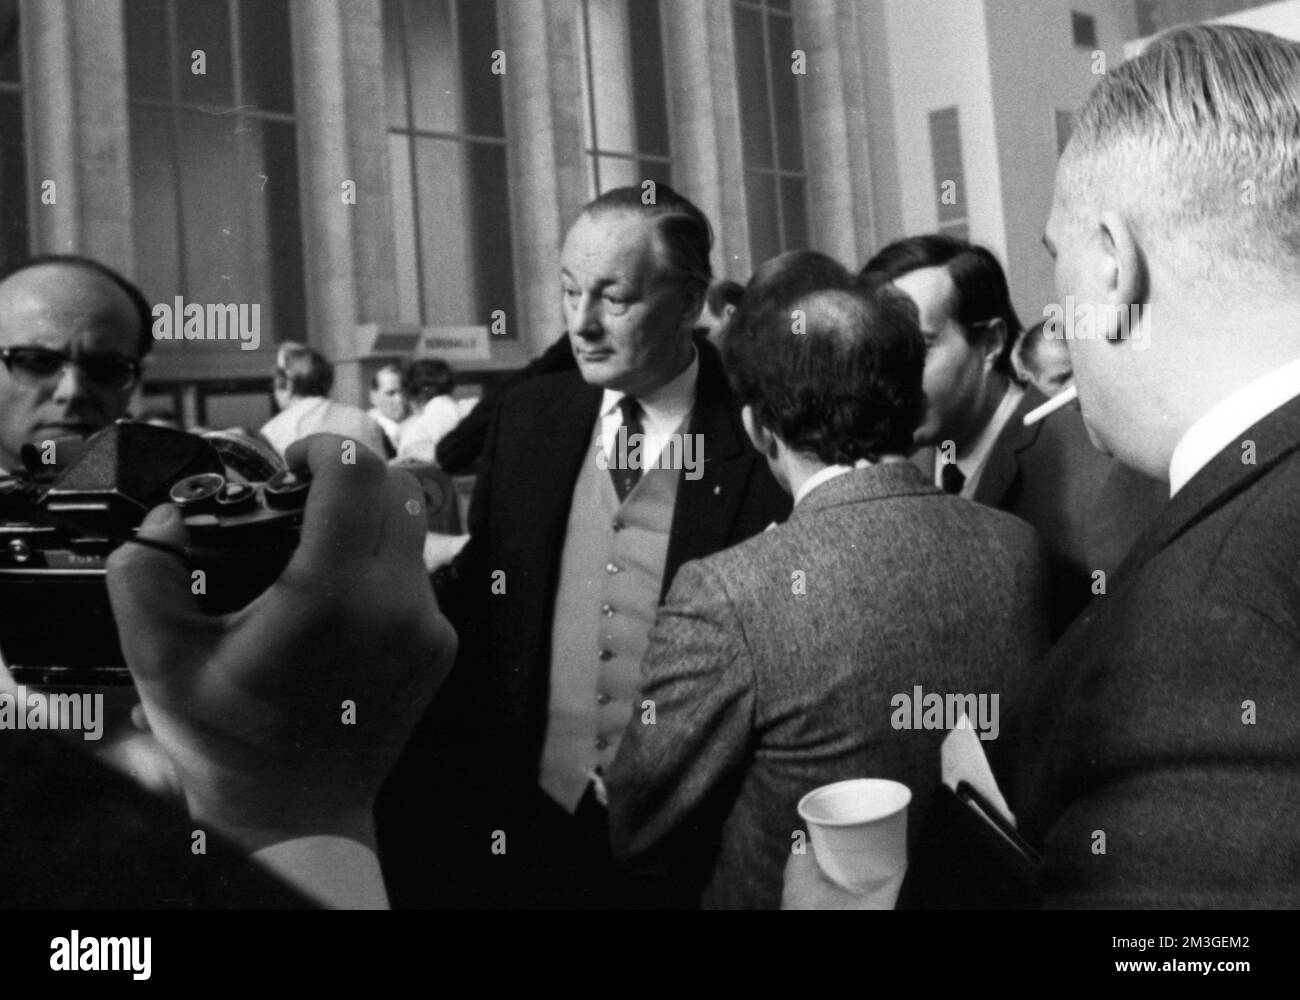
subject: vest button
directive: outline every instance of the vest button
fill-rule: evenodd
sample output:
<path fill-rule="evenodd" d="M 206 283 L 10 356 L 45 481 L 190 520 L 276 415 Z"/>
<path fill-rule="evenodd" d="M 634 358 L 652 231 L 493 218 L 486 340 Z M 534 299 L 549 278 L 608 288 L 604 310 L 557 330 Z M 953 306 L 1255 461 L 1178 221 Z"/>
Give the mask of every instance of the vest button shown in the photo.
<path fill-rule="evenodd" d="M 595 746 L 598 751 L 602 751 L 608 748 L 609 744 L 609 741 L 603 737 L 601 737 L 596 739 Z"/>
<path fill-rule="evenodd" d="M 615 607 L 611 604 L 607 603 L 602 606 L 602 614 L 606 616 L 612 616 L 615 612 Z"/>
<path fill-rule="evenodd" d="M 603 661 L 607 661 L 613 658 L 615 654 L 610 649 L 602 649 L 599 653 L 599 659 Z"/>
<path fill-rule="evenodd" d="M 615 574 L 619 572 L 622 568 L 612 562 L 607 564 L 606 568 L 606 572 L 610 574 Z"/>
<path fill-rule="evenodd" d="M 602 691 L 597 694 L 596 700 L 598 704 L 603 706 L 609 704 L 611 700 L 611 696 L 607 693 Z"/>
<path fill-rule="evenodd" d="M 624 529 L 625 525 L 622 521 L 616 519 L 612 524 L 612 531 L 619 532 Z"/>

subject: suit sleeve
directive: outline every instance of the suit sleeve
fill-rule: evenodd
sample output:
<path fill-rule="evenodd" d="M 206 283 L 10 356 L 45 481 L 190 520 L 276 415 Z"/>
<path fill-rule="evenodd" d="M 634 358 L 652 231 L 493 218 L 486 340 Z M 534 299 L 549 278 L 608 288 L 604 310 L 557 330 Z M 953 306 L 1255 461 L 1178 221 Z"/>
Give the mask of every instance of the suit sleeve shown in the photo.
<path fill-rule="evenodd" d="M 642 665 L 643 690 L 608 777 L 611 832 L 615 855 L 655 871 L 694 863 L 707 866 L 750 750 L 756 701 L 750 655 L 738 617 L 721 578 L 703 561 L 684 564 L 657 619 Z"/>

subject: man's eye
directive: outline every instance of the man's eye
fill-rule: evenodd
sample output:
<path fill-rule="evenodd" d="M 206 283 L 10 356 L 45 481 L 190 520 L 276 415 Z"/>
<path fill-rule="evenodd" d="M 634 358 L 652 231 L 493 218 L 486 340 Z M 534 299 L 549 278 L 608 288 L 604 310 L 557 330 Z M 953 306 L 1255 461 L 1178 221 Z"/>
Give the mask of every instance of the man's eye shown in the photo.
<path fill-rule="evenodd" d="M 615 295 L 607 295 L 602 296 L 611 313 L 618 314 L 625 313 L 630 306 L 631 300 Z"/>

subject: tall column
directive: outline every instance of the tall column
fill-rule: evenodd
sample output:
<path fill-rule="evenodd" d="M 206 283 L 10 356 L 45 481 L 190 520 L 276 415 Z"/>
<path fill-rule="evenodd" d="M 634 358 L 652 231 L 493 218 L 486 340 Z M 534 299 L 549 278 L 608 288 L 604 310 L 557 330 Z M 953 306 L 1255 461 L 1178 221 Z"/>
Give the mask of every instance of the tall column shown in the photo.
<path fill-rule="evenodd" d="M 661 0 L 674 185 L 705 212 L 715 227 L 715 273 L 746 282 L 752 267 L 750 254 L 731 4 L 696 0 Z"/>
<path fill-rule="evenodd" d="M 23 0 L 20 13 L 24 43 L 24 70 L 28 93 L 29 185 L 35 193 L 31 223 L 36 252 L 78 253 L 94 257 L 130 275 L 134 270 L 132 207 L 123 12 L 121 0 Z M 44 182 L 53 181 L 53 204 L 43 202 Z"/>
<path fill-rule="evenodd" d="M 586 201 L 587 185 L 583 147 L 581 71 L 578 0 L 531 0 L 527 3 L 507 2 L 498 5 L 503 50 L 506 54 L 505 108 L 510 205 L 514 226 L 513 252 L 519 316 L 508 318 L 521 333 L 521 344 L 534 357 L 556 338 L 563 328 L 558 281 L 560 247 L 565 233 Z M 494 356 L 503 345 L 493 343 Z"/>
<path fill-rule="evenodd" d="M 796 42 L 807 54 L 807 75 L 799 79 L 808 177 L 809 245 L 830 255 L 855 270 L 870 256 L 873 238 L 866 88 L 858 53 L 855 4 L 835 0 L 808 0 L 795 6 Z"/>
<path fill-rule="evenodd" d="M 360 357 L 368 348 L 358 333 L 359 323 L 397 320 L 396 256 L 387 146 L 381 8 L 379 0 L 294 0 L 291 6 L 297 103 L 300 195 L 308 319 L 311 343 L 336 360 L 334 397 L 342 401 L 361 404 L 367 396 Z M 355 205 L 344 198 L 346 181 L 355 183 Z"/>

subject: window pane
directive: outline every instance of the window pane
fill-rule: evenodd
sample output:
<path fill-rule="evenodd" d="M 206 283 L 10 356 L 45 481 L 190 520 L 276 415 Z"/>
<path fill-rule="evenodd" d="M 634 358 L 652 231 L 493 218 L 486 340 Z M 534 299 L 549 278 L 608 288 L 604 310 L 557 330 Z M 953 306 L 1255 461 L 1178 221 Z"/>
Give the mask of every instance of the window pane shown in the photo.
<path fill-rule="evenodd" d="M 461 97 L 457 55 L 451 20 L 450 0 L 406 0 L 406 40 L 410 74 L 412 109 L 416 128 L 429 131 L 456 132 L 460 130 L 460 109 Z"/>
<path fill-rule="evenodd" d="M 589 106 L 594 110 L 595 147 L 602 151 L 635 154 L 637 141 L 633 103 L 631 59 L 626 0 L 587 0 L 585 7 L 589 32 L 585 52 L 590 64 L 592 93 Z M 607 190 L 610 186 L 605 180 L 602 167 L 601 185 Z"/>
<path fill-rule="evenodd" d="M 649 179 L 661 184 L 672 185 L 671 172 L 671 167 L 669 163 L 661 161 L 642 159 L 639 163 L 639 171 L 642 179 Z"/>
<path fill-rule="evenodd" d="M 775 180 L 771 174 L 746 172 L 747 213 L 750 233 L 751 263 L 755 269 L 763 262 L 781 252 L 781 248 L 778 228 Z"/>
<path fill-rule="evenodd" d="M 473 321 L 469 277 L 470 260 L 465 221 L 467 189 L 461 143 L 450 140 L 417 138 L 416 142 L 416 171 L 424 300 L 424 324 L 434 326 L 470 325 Z"/>
<path fill-rule="evenodd" d="M 502 106 L 502 76 L 492 72 L 493 52 L 499 48 L 495 3 L 490 0 L 461 0 L 458 10 L 464 103 L 464 127 L 469 134 L 504 137 Z"/>
<path fill-rule="evenodd" d="M 774 120 L 780 169 L 798 171 L 803 169 L 801 122 L 797 81 L 803 80 L 792 72 L 791 54 L 795 47 L 793 36 L 793 19 L 784 17 L 768 16 L 772 83 L 774 102 Z"/>
<path fill-rule="evenodd" d="M 233 107 L 233 93 L 229 11 L 227 0 L 175 0 L 173 7 L 177 20 L 179 50 L 175 55 L 179 65 L 181 98 L 185 102 Z M 204 73 L 194 73 L 196 50 L 204 53 Z"/>
<path fill-rule="evenodd" d="M 172 116 L 170 110 L 133 106 L 130 115 L 131 170 L 134 192 L 133 217 L 136 277 L 144 293 L 151 303 L 172 301 L 175 295 L 182 293 L 181 268 L 176 210 L 176 173 L 173 167 L 172 134 Z M 158 350 L 169 348 L 167 343 L 159 343 Z"/>
<path fill-rule="evenodd" d="M 767 6 L 769 9 L 787 12 L 791 10 L 791 4 L 790 0 L 767 0 Z"/>
<path fill-rule="evenodd" d="M 669 138 L 664 65 L 658 0 L 629 0 L 629 31 L 637 132 L 638 152 L 665 156 L 669 154 Z"/>
<path fill-rule="evenodd" d="M 125 28 L 128 71 L 128 91 L 131 99 L 171 100 L 171 88 L 172 70 L 169 55 L 171 49 L 167 26 L 167 12 L 165 0 L 133 0 L 125 4 Z M 187 61 L 182 71 L 189 73 Z"/>
<path fill-rule="evenodd" d="M 0 268 L 12 266 L 29 255 L 28 207 L 24 147 L 24 136 L 21 94 L 16 93 L 0 93 Z"/>
<path fill-rule="evenodd" d="M 418 256 L 416 242 L 416 217 L 410 159 L 410 139 L 403 135 L 389 134 L 390 173 L 392 182 L 399 322 L 421 323 L 418 275 Z"/>
<path fill-rule="evenodd" d="M 243 76 L 243 101 L 260 109 L 290 113 L 294 111 L 291 27 L 287 3 L 283 0 L 241 0 L 239 10 L 241 69 Z"/>
<path fill-rule="evenodd" d="M 19 5 L 16 0 L 4 0 L 0 5 L 0 81 L 21 82 L 21 63 Z"/>
<path fill-rule="evenodd" d="M 784 223 L 784 241 L 783 250 L 803 249 L 808 247 L 805 200 L 805 183 L 803 177 L 783 177 L 781 181 L 783 219 Z"/>
<path fill-rule="evenodd" d="M 387 118 L 389 126 L 395 128 L 407 128 L 407 107 L 405 33 L 403 14 L 403 0 L 383 0 L 382 19 L 384 46 L 383 60 L 386 89 Z"/>
<path fill-rule="evenodd" d="M 640 173 L 638 162 L 633 159 L 606 156 L 599 158 L 599 175 L 600 194 L 619 187 L 640 185 L 644 178 Z"/>
<path fill-rule="evenodd" d="M 763 43 L 761 12 L 738 5 L 734 9 L 734 27 L 737 69 L 738 92 L 741 120 L 743 162 L 749 167 L 772 167 L 771 137 L 768 114 L 767 80 L 765 71 L 767 56 Z"/>
<path fill-rule="evenodd" d="M 471 321 L 476 324 L 490 324 L 493 310 L 504 310 L 507 317 L 506 336 L 517 336 L 519 322 L 515 314 L 506 155 L 505 146 L 474 143 L 467 146 L 470 210 L 474 249 L 476 308 Z"/>

